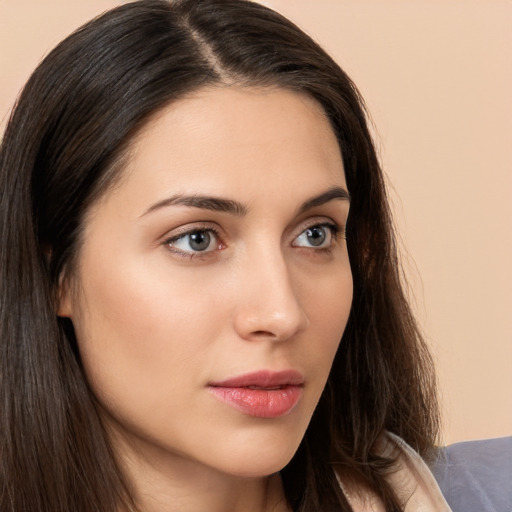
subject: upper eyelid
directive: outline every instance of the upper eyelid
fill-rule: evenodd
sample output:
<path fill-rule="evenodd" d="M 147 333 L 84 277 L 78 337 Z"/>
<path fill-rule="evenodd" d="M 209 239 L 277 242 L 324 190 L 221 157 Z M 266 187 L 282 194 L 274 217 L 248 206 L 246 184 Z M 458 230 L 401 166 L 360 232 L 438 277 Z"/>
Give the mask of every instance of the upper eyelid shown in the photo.
<path fill-rule="evenodd" d="M 308 229 L 315 226 L 319 226 L 323 225 L 335 227 L 339 232 L 345 232 L 346 224 L 338 222 L 331 217 L 323 215 L 319 215 L 309 219 L 305 219 L 302 223 L 301 221 L 298 226 L 291 231 L 292 238 L 295 238 Z"/>
<path fill-rule="evenodd" d="M 227 238 L 227 236 L 222 228 L 216 223 L 208 221 L 192 222 L 168 231 L 161 238 L 164 243 L 168 243 L 179 238 L 191 233 L 199 231 L 210 231 L 220 238 Z M 346 228 L 346 224 L 338 222 L 331 217 L 323 215 L 319 215 L 304 220 L 298 223 L 293 229 L 289 230 L 290 235 L 294 239 L 306 230 L 317 225 L 331 225 L 337 228 L 340 232 L 344 233 Z"/>
<path fill-rule="evenodd" d="M 331 233 L 331 242 L 328 247 L 311 247 L 311 249 L 318 250 L 326 249 L 330 249 L 335 244 L 337 240 L 342 239 L 346 239 L 346 231 L 344 226 L 340 226 L 338 223 L 331 221 L 327 221 L 325 222 L 319 222 L 313 223 L 299 232 L 298 235 L 293 238 L 292 245 L 293 246 L 295 241 L 301 236 L 309 229 L 316 227 L 320 227 L 327 228 Z M 298 248 L 302 248 L 304 246 L 295 246 Z"/>
<path fill-rule="evenodd" d="M 165 235 L 164 234 L 162 238 L 165 244 L 170 241 L 175 240 L 192 233 L 200 231 L 210 231 L 216 234 L 216 236 L 221 236 L 220 229 L 216 224 L 208 222 L 203 222 L 199 221 L 201 222 L 187 224 L 171 230 L 167 231 Z"/>

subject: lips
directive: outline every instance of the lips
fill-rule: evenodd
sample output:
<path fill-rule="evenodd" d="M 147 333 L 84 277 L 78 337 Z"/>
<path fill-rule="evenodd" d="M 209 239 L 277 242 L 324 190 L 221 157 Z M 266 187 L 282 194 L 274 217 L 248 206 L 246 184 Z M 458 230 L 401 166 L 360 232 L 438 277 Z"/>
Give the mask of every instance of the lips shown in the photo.
<path fill-rule="evenodd" d="M 276 418 L 289 414 L 297 404 L 303 392 L 304 378 L 302 374 L 294 370 L 286 370 L 277 372 L 267 371 L 260 371 L 210 383 L 208 389 L 217 399 L 247 415 L 259 418 Z"/>

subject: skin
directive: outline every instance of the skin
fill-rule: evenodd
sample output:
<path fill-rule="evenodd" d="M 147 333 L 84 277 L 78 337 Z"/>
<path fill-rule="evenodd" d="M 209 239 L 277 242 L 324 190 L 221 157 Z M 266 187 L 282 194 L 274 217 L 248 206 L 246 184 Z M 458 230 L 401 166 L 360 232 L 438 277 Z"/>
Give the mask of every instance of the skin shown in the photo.
<path fill-rule="evenodd" d="M 240 511 L 287 510 L 278 473 L 297 449 L 323 389 L 348 318 L 352 297 L 352 278 L 344 234 L 350 201 L 338 193 L 309 206 L 305 203 L 335 188 L 346 190 L 342 159 L 336 138 L 320 106 L 310 98 L 287 90 L 225 86 L 200 90 L 160 111 L 134 138 L 120 182 L 91 208 L 85 221 L 83 239 L 76 268 L 62 285 L 59 315 L 72 318 L 87 378 L 100 406 L 101 413 L 121 466 L 128 476 L 141 509 L 148 511 Z M 286 415 L 272 419 L 252 417 L 215 398 L 207 384 L 258 370 L 278 370 L 295 369 L 305 377 L 300 402 Z M 205 196 L 237 201 L 238 211 L 219 211 L 175 202 L 175 198 Z M 205 251 L 192 251 L 188 231 L 211 235 Z M 306 229 L 313 227 L 325 238 L 320 247 L 312 244 Z"/>

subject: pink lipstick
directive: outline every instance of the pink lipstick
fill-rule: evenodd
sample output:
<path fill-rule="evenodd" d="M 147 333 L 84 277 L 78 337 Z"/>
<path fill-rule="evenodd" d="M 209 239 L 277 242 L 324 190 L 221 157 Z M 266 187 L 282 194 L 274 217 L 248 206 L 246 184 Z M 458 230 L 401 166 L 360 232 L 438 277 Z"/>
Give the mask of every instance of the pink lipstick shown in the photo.
<path fill-rule="evenodd" d="M 216 398 L 247 415 L 260 418 L 275 418 L 283 416 L 291 412 L 298 402 L 302 394 L 304 382 L 303 374 L 294 370 L 276 372 L 268 371 L 260 371 L 243 375 L 209 384 L 209 389 Z"/>

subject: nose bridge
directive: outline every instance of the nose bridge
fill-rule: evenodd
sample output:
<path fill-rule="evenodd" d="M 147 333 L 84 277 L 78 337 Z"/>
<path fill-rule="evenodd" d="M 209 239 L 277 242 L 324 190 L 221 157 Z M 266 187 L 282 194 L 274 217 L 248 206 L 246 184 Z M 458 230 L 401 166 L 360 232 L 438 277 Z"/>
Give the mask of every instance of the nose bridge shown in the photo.
<path fill-rule="evenodd" d="M 236 318 L 236 327 L 242 337 L 248 339 L 267 337 L 277 340 L 285 340 L 306 328 L 309 322 L 300 300 L 290 267 L 279 244 L 260 243 L 247 254 L 242 265 L 242 294 L 238 306 Z"/>

